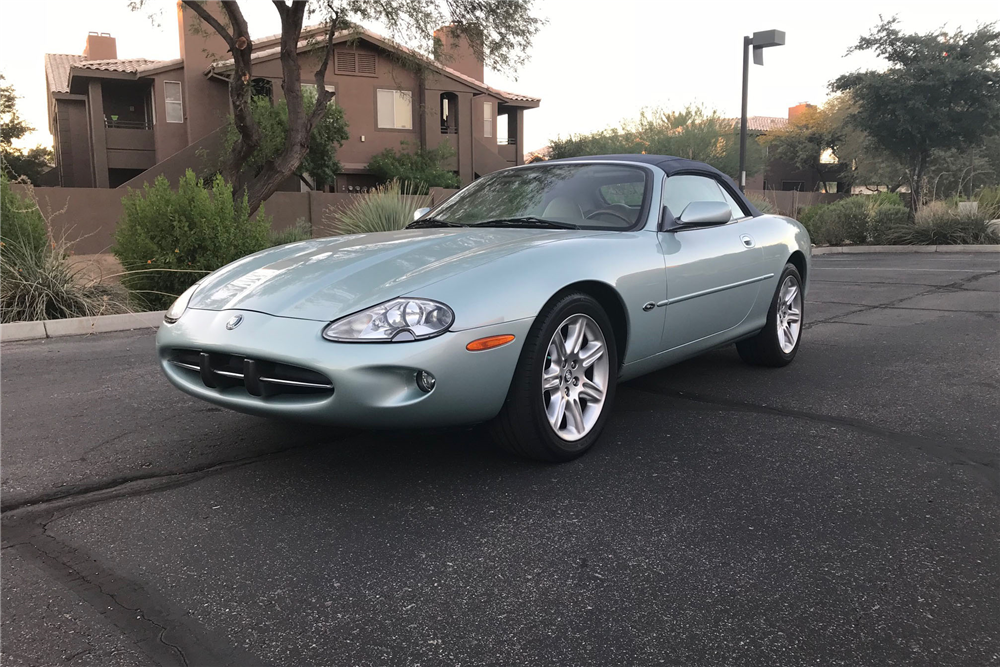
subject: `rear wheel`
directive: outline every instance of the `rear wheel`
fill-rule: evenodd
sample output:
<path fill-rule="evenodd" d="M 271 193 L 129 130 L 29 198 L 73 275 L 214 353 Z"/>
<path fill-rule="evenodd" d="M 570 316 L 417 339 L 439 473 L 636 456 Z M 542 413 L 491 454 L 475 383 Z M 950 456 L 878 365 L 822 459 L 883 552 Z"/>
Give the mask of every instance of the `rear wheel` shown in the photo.
<path fill-rule="evenodd" d="M 737 349 L 742 359 L 749 364 L 776 367 L 785 366 L 793 360 L 797 352 L 801 338 L 803 309 L 803 299 L 801 278 L 797 269 L 792 263 L 785 265 L 769 309 L 765 326 L 756 336 L 736 343 Z"/>
<path fill-rule="evenodd" d="M 606 423 L 614 397 L 617 378 L 617 351 L 610 321 L 601 306 L 591 297 L 582 293 L 571 293 L 559 298 L 539 316 L 526 339 L 504 407 L 492 425 L 493 436 L 501 446 L 519 456 L 553 462 L 566 461 L 578 457 L 592 447 Z"/>

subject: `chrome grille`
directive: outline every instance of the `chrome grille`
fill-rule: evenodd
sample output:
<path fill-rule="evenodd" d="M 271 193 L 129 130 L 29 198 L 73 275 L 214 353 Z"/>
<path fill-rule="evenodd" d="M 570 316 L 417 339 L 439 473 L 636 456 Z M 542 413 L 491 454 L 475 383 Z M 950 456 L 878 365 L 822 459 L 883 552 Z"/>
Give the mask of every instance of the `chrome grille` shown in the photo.
<path fill-rule="evenodd" d="M 322 374 L 312 370 L 273 361 L 253 359 L 244 356 L 196 350 L 176 349 L 169 352 L 168 361 L 178 367 L 199 375 L 203 385 L 220 390 L 242 385 L 250 395 L 266 397 L 284 394 L 317 394 L 333 392 L 333 383 Z"/>

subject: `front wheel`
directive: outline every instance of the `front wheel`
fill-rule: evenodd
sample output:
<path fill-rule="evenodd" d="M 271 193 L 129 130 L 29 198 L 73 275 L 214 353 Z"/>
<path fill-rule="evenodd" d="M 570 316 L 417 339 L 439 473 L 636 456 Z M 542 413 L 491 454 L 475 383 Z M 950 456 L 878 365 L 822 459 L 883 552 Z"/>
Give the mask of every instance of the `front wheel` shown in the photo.
<path fill-rule="evenodd" d="M 526 339 L 505 404 L 492 426 L 494 438 L 508 451 L 523 457 L 552 462 L 568 461 L 581 455 L 594 445 L 607 420 L 613 402 L 617 380 L 617 351 L 611 323 L 603 309 L 592 297 L 582 293 L 571 293 L 560 297 L 539 316 Z"/>
<path fill-rule="evenodd" d="M 756 336 L 736 343 L 738 352 L 745 362 L 755 365 L 779 367 L 789 364 L 795 358 L 801 338 L 803 309 L 802 281 L 798 269 L 790 263 L 785 265 L 769 309 L 765 326 Z"/>

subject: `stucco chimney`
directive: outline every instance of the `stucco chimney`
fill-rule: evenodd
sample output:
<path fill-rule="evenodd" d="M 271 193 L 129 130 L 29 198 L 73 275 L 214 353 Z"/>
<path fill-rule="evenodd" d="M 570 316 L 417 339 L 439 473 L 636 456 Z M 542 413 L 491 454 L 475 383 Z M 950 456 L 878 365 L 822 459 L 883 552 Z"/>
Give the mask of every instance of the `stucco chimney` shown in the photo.
<path fill-rule="evenodd" d="M 801 103 L 797 105 L 788 108 L 788 120 L 792 122 L 802 113 L 808 109 L 813 107 L 813 105 L 806 103 Z"/>
<path fill-rule="evenodd" d="M 478 81 L 483 81 L 484 75 L 484 66 L 482 61 L 477 58 L 467 37 L 457 31 L 451 26 L 443 26 L 434 32 L 434 38 L 441 40 L 442 46 L 439 61 L 444 65 Z"/>
<path fill-rule="evenodd" d="M 89 32 L 86 41 L 85 48 L 83 54 L 89 60 L 102 60 L 117 59 L 116 39 L 108 33 Z"/>

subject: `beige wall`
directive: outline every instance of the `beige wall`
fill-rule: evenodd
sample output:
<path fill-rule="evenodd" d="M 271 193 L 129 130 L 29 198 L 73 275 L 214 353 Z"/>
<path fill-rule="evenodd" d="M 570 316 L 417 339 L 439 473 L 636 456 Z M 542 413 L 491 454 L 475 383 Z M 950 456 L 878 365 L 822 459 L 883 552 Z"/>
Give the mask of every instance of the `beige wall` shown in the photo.
<path fill-rule="evenodd" d="M 184 72 L 182 67 L 152 75 L 153 82 L 154 122 L 153 128 L 156 150 L 156 161 L 160 162 L 188 146 L 186 123 L 167 123 L 166 118 L 164 81 L 178 81 L 182 83 L 182 99 L 186 109 L 189 101 L 184 85 Z"/>
<path fill-rule="evenodd" d="M 125 189 L 37 187 L 34 192 L 43 213 L 52 224 L 54 234 L 76 242 L 72 253 L 79 255 L 111 252 L 116 224 L 122 213 L 121 199 L 126 193 Z M 264 203 L 264 212 L 272 218 L 272 228 L 278 230 L 287 229 L 301 219 L 311 226 L 315 237 L 327 236 L 329 227 L 322 222 L 326 214 L 349 204 L 357 194 L 311 192 L 277 192 Z M 430 197 L 434 205 L 443 201 L 456 191 L 435 188 Z M 12 185 L 16 192 L 24 194 L 26 186 Z"/>
<path fill-rule="evenodd" d="M 378 76 L 335 75 L 332 62 L 326 73 L 326 82 L 335 86 L 335 101 L 342 106 L 348 126 L 349 138 L 337 152 L 337 158 L 347 169 L 356 166 L 364 167 L 374 155 L 388 148 L 399 150 L 401 141 L 406 141 L 413 145 L 420 145 L 420 91 L 418 78 L 413 72 L 394 66 L 390 59 L 377 49 L 365 44 L 359 44 L 355 47 L 337 46 L 336 49 L 354 50 L 376 54 L 378 58 Z M 380 89 L 409 90 L 413 95 L 412 130 L 377 129 L 376 91 Z M 254 64 L 254 77 L 271 79 L 275 100 L 284 98 L 281 89 L 282 74 L 280 61 L 276 59 Z M 300 58 L 302 84 L 314 83 L 314 73 L 318 66 L 317 58 L 303 53 Z"/>

